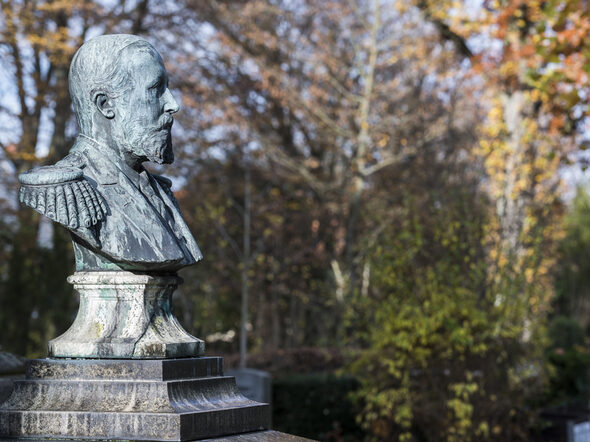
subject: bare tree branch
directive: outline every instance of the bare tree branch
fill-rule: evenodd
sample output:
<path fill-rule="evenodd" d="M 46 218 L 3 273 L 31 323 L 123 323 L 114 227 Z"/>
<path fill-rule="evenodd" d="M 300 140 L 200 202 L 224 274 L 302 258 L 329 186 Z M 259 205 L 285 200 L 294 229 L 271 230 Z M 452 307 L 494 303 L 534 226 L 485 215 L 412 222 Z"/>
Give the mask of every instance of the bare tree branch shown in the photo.
<path fill-rule="evenodd" d="M 243 259 L 242 252 L 234 239 L 230 236 L 225 228 L 219 221 L 216 217 L 213 220 L 216 227 L 218 231 L 231 247 L 240 261 Z"/>

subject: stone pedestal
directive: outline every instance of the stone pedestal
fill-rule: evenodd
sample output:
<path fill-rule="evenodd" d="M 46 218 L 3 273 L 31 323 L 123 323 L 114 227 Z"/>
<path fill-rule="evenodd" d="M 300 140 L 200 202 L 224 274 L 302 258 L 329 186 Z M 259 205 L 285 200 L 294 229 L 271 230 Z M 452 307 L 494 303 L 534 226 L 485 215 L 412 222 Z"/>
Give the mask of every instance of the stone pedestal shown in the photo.
<path fill-rule="evenodd" d="M 16 380 L 11 396 L 0 407 L 0 438 L 33 439 L 51 439 L 185 441 L 269 430 L 270 425 L 270 408 L 268 404 L 252 401 L 238 391 L 234 377 L 224 376 L 222 359 L 217 357 L 196 357 L 204 352 L 204 343 L 183 330 L 172 313 L 171 298 L 175 289 L 182 280 L 175 275 L 136 273 L 120 271 L 97 272 L 77 272 L 69 278 L 80 297 L 80 307 L 76 318 L 69 330 L 49 343 L 49 359 L 27 361 L 25 379 Z"/>
<path fill-rule="evenodd" d="M 28 362 L 26 379 L 16 381 L 14 390 L 8 401 L 0 405 L 0 437 L 28 438 L 119 439 L 165 441 L 184 441 L 269 429 L 270 414 L 269 405 L 249 400 L 239 393 L 233 377 L 224 376 L 222 359 L 217 357 L 152 360 L 62 360 L 55 359 L 33 360 Z"/>
<path fill-rule="evenodd" d="M 200 356 L 204 353 L 204 342 L 188 334 L 177 321 L 172 312 L 171 301 L 172 293 L 183 280 L 175 275 L 166 276 L 118 271 L 105 272 L 77 272 L 68 278 L 80 296 L 80 307 L 74 323 L 63 335 L 49 342 L 49 356 L 68 358 L 165 358 Z"/>
<path fill-rule="evenodd" d="M 0 403 L 2 403 L 11 393 L 13 389 L 13 384 L 15 380 L 20 379 L 24 377 L 26 359 L 9 353 L 0 351 Z"/>

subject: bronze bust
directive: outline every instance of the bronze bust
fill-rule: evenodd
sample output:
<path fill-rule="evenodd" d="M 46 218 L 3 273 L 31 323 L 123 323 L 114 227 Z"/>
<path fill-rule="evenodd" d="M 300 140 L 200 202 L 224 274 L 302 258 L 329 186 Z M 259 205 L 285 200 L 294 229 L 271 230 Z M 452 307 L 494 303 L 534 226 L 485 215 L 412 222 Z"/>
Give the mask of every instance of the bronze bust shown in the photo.
<path fill-rule="evenodd" d="M 73 239 L 77 270 L 175 271 L 203 259 L 200 250 L 182 217 L 177 203 L 170 189 L 170 179 L 149 173 L 142 165 L 147 161 L 168 165 L 174 161 L 171 138 L 172 115 L 180 109 L 168 88 L 168 79 L 162 58 L 152 45 L 142 38 L 131 35 L 104 35 L 88 41 L 76 53 L 70 66 L 69 87 L 80 132 L 68 155 L 54 165 L 39 168 L 20 175 L 20 201 L 70 230 Z"/>

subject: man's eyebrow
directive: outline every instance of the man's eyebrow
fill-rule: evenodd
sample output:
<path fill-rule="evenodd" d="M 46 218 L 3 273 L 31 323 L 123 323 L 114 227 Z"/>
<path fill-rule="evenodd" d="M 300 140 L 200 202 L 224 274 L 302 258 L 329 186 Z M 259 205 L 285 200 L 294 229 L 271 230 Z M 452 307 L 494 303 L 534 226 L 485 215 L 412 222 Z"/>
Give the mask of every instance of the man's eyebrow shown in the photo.
<path fill-rule="evenodd" d="M 167 84 L 167 77 L 164 73 L 160 73 L 153 83 L 148 87 L 151 89 L 160 86 L 165 81 Z"/>

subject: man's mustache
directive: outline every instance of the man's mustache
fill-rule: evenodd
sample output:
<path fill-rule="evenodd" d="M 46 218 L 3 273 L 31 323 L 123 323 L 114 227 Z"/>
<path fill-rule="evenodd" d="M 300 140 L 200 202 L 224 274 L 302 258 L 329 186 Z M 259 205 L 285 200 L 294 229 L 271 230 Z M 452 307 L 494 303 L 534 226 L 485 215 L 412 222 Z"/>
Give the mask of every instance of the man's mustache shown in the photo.
<path fill-rule="evenodd" d="M 157 128 L 158 126 L 158 130 L 168 129 L 172 127 L 174 120 L 172 116 L 167 113 L 165 113 L 159 118 Z"/>

